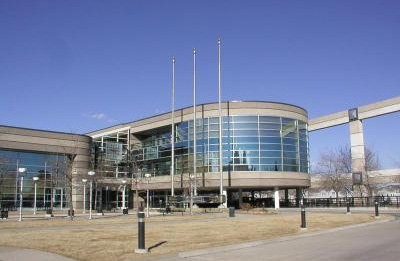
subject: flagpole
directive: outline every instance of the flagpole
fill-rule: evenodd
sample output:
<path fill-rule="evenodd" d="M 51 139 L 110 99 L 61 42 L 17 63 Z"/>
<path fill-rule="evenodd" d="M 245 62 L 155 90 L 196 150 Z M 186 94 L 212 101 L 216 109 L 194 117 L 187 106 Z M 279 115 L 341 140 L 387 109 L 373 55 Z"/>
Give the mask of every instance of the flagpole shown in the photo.
<path fill-rule="evenodd" d="M 193 115 L 193 149 L 193 166 L 194 186 L 194 195 L 197 195 L 197 163 L 196 152 L 197 154 L 196 145 L 196 96 L 196 48 L 193 48 Z"/>
<path fill-rule="evenodd" d="M 174 196 L 174 185 L 175 165 L 175 125 L 174 121 L 175 101 L 175 64 L 176 60 L 174 55 L 172 61 L 172 103 L 171 124 L 171 196 Z"/>
<path fill-rule="evenodd" d="M 218 39 L 218 97 L 219 117 L 219 161 L 220 181 L 220 192 L 221 198 L 222 200 L 223 190 L 223 161 L 222 140 L 222 116 L 221 95 L 221 39 Z"/>

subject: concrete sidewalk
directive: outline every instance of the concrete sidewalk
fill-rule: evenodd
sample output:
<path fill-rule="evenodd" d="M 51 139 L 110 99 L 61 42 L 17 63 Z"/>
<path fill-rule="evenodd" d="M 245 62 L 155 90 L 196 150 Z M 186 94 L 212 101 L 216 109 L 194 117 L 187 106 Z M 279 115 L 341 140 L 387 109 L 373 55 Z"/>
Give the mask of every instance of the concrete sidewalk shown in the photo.
<path fill-rule="evenodd" d="M 76 261 L 73 259 L 69 258 L 59 255 L 42 251 L 30 249 L 23 249 L 14 247 L 10 247 L 0 246 L 0 261 Z"/>

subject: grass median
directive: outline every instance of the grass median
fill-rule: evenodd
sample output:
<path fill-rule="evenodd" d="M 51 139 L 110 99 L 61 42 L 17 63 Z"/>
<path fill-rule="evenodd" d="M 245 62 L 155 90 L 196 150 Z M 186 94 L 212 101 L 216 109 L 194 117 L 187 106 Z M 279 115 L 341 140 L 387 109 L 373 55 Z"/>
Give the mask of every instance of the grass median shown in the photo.
<path fill-rule="evenodd" d="M 300 213 L 275 213 L 239 214 L 234 218 L 229 218 L 226 213 L 215 213 L 213 214 L 179 215 L 157 216 L 146 219 L 146 248 L 150 248 L 151 255 L 155 255 L 192 250 L 284 236 L 367 222 L 375 220 L 373 215 L 364 213 L 347 215 L 340 213 L 307 213 L 308 230 L 303 232 L 300 228 Z M 90 219 L 82 218 L 71 221 L 67 218 L 46 220 L 25 220 L 21 222 L 10 220 L 0 222 L 0 245 L 35 249 L 59 254 L 79 260 L 95 261 L 108 260 L 133 260 L 143 258 L 143 255 L 134 254 L 134 250 L 137 246 L 137 220 L 135 215 Z M 383 215 L 381 219 L 390 218 Z"/>

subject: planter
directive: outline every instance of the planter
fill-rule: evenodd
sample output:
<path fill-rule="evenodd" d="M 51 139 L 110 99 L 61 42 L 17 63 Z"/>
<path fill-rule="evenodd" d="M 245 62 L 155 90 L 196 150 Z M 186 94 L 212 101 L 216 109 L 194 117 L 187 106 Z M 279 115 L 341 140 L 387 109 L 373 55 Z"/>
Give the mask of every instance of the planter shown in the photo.
<path fill-rule="evenodd" d="M 53 217 L 54 217 L 53 212 L 53 210 L 51 209 L 47 209 L 46 212 L 46 216 Z"/>

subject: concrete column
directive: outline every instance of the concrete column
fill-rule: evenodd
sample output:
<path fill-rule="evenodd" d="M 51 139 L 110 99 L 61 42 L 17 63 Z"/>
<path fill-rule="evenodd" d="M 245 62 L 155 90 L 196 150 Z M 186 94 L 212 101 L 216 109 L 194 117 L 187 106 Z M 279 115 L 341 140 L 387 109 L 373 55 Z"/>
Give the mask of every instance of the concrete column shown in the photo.
<path fill-rule="evenodd" d="M 363 129 L 363 125 L 361 120 L 356 120 L 354 121 L 350 121 L 349 125 L 350 129 L 351 154 L 352 162 L 352 172 L 354 173 L 358 172 L 363 174 L 364 176 L 365 174 L 365 153 L 364 144 Z"/>
<path fill-rule="evenodd" d="M 287 189 L 285 189 L 285 202 L 287 208 L 289 205 L 289 190 Z"/>
<path fill-rule="evenodd" d="M 239 189 L 238 192 L 238 196 L 239 206 L 240 208 L 243 203 L 243 200 L 242 189 Z"/>
<path fill-rule="evenodd" d="M 227 208 L 227 202 L 228 196 L 227 198 L 228 194 L 226 189 L 225 188 L 222 192 L 225 197 L 225 201 L 222 205 L 223 208 Z"/>
<path fill-rule="evenodd" d="M 274 190 L 274 197 L 275 205 L 275 209 L 279 209 L 280 207 L 280 201 L 279 203 L 280 197 L 279 192 L 279 188 L 276 187 Z"/>

